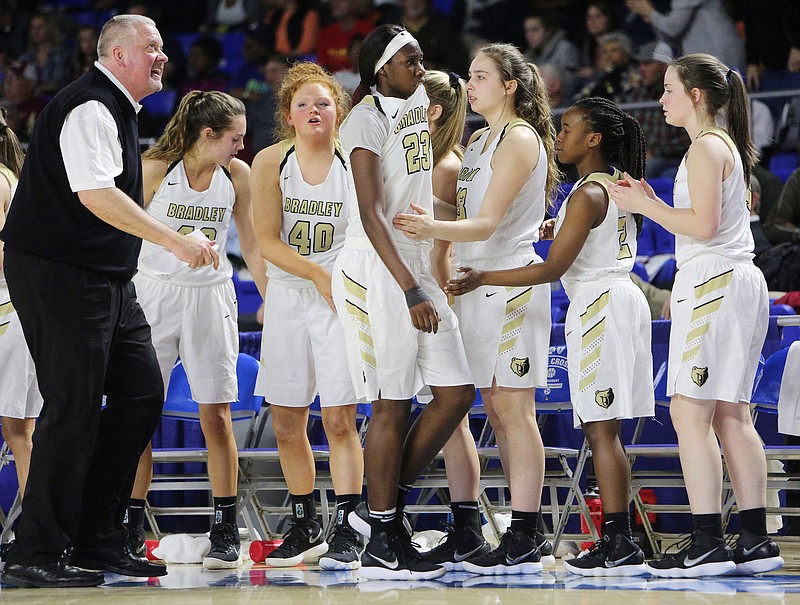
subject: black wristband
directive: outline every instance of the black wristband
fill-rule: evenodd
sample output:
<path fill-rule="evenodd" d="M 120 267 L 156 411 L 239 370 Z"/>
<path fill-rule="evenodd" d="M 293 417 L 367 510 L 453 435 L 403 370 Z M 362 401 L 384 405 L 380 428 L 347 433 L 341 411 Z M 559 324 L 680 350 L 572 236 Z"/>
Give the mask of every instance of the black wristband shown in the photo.
<path fill-rule="evenodd" d="M 404 292 L 407 304 L 409 309 L 423 302 L 431 300 L 429 296 L 424 291 L 421 286 L 417 285 L 409 289 Z"/>

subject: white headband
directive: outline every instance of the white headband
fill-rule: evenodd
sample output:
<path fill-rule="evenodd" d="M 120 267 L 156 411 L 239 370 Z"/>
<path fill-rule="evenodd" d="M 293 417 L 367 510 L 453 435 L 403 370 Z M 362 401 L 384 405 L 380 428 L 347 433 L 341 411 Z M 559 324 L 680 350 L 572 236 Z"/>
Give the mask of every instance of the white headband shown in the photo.
<path fill-rule="evenodd" d="M 374 69 L 374 74 L 376 74 L 385 64 L 389 62 L 396 52 L 408 44 L 416 41 L 412 34 L 404 30 L 395 35 L 386 47 L 383 53 L 376 63 Z"/>

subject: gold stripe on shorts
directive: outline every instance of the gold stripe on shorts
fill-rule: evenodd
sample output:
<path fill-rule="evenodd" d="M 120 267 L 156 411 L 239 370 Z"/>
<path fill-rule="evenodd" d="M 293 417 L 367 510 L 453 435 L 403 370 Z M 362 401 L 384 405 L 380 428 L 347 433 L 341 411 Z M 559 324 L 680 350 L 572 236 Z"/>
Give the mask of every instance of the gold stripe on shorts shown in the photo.
<path fill-rule="evenodd" d="M 0 317 L 7 315 L 15 311 L 12 302 L 12 301 L 5 302 L 7 303 L 0 304 Z"/>
<path fill-rule="evenodd" d="M 519 294 L 508 300 L 505 307 L 505 321 L 501 333 L 501 339 L 498 352 L 501 355 L 513 349 L 517 340 L 517 336 L 511 334 L 523 325 L 525 320 L 525 311 L 524 307 L 531 301 L 533 287 L 529 287 Z"/>
<path fill-rule="evenodd" d="M 11 322 L 9 321 L 2 324 L 0 324 L 0 336 L 3 336 L 8 329 L 9 326 Z"/>
<path fill-rule="evenodd" d="M 367 290 L 366 287 L 360 284 L 348 276 L 342 270 L 343 283 L 346 291 L 365 303 L 366 301 L 366 294 Z"/>
<path fill-rule="evenodd" d="M 607 306 L 610 298 L 610 291 L 607 290 L 597 298 L 597 299 L 587 306 L 586 310 L 580 315 L 582 326 L 583 327 L 602 310 Z"/>

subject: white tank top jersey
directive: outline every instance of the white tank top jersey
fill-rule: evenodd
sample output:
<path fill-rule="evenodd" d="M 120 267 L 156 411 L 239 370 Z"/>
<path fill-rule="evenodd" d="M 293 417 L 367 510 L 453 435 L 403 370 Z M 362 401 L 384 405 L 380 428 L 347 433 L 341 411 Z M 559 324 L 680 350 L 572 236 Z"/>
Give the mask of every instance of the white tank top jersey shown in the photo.
<path fill-rule="evenodd" d="M 352 109 L 340 128 L 342 146 L 348 155 L 356 148 L 363 148 L 380 156 L 385 196 L 383 214 L 389 224 L 397 213 L 409 213 L 411 202 L 421 206 L 432 216 L 433 211 L 432 172 L 433 160 L 431 140 L 427 119 L 429 100 L 422 84 L 407 100 L 384 96 L 377 92 L 366 97 Z M 347 236 L 366 237 L 355 198 L 347 230 Z M 414 241 L 397 229 L 392 229 L 396 241 L 406 246 L 414 245 L 432 247 L 432 240 Z"/>
<path fill-rule="evenodd" d="M 508 256 L 527 250 L 532 250 L 532 244 L 538 240 L 540 227 L 545 217 L 545 188 L 548 171 L 547 154 L 537 132 L 536 136 L 539 147 L 539 159 L 493 234 L 486 241 L 474 242 L 453 242 L 453 250 L 462 262 Z M 495 150 L 511 128 L 518 126 L 534 129 L 525 121 L 519 118 L 509 122 L 491 144 L 483 150 L 486 141 L 490 133 L 488 128 L 484 129 L 465 152 L 457 183 L 457 221 L 477 216 L 493 174 L 491 163 Z"/>
<path fill-rule="evenodd" d="M 637 253 L 637 232 L 633 214 L 622 211 L 611 201 L 605 181 L 617 182 L 622 179 L 622 173 L 615 168 L 613 174 L 598 172 L 591 173 L 578 180 L 573 186 L 560 208 L 556 220 L 555 233 L 560 232 L 571 197 L 579 189 L 588 183 L 595 183 L 603 188 L 609 201 L 606 216 L 601 224 L 591 229 L 584 245 L 573 263 L 561 278 L 562 283 L 569 297 L 572 298 L 577 285 L 607 278 L 611 276 L 626 276 L 632 270 Z"/>
<path fill-rule="evenodd" d="M 182 159 L 170 165 L 165 176 L 146 210 L 152 216 L 181 234 L 187 234 L 199 228 L 211 240 L 215 240 L 219 248 L 219 267 L 216 271 L 211 264 L 194 270 L 182 270 L 165 281 L 182 286 L 202 286 L 223 283 L 232 277 L 232 267 L 225 253 L 226 240 L 235 200 L 235 193 L 229 170 L 218 165 L 213 173 L 210 185 L 204 192 L 191 189 Z M 138 270 L 142 275 L 163 281 L 163 277 L 157 276 L 141 262 L 142 258 L 162 248 L 144 239 L 139 258 Z"/>
<path fill-rule="evenodd" d="M 10 193 L 12 201 L 17 187 L 18 181 L 17 177 L 14 174 L 6 165 L 0 163 L 0 178 L 4 177 L 8 180 L 10 187 Z M 2 264 L 0 264 L 0 285 L 5 286 L 5 279 Z M 10 202 L 9 207 L 5 209 L 6 216 L 10 208 Z"/>
<path fill-rule="evenodd" d="M 282 216 L 281 239 L 300 254 L 330 271 L 337 256 L 343 245 L 351 206 L 355 204 L 354 192 L 351 177 L 341 148 L 337 145 L 330 169 L 324 181 L 317 185 L 310 185 L 304 180 L 295 150 L 294 139 L 281 141 L 280 186 L 282 197 Z M 291 274 L 270 263 L 268 270 L 268 278 L 289 287 L 314 287 L 311 281 Z"/>
<path fill-rule="evenodd" d="M 749 187 L 745 184 L 743 167 L 740 155 L 733 141 L 725 130 L 717 127 L 712 127 L 702 130 L 697 137 L 712 135 L 718 136 L 727 143 L 734 160 L 734 168 L 730 175 L 722 183 L 722 197 L 719 228 L 712 238 L 705 241 L 682 235 L 676 235 L 676 262 L 678 268 L 695 257 L 708 254 L 718 255 L 734 261 L 745 261 L 754 259 L 754 242 L 750 226 L 749 206 L 750 202 Z M 673 201 L 675 208 L 691 208 L 686 163 L 686 155 L 680 163 L 674 186 Z"/>

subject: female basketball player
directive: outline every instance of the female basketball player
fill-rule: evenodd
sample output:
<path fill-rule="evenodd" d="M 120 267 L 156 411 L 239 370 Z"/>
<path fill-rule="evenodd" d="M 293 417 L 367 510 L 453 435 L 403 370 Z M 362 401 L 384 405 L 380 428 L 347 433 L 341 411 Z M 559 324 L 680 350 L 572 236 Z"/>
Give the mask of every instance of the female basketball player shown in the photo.
<path fill-rule="evenodd" d="M 565 569 L 574 573 L 593 576 L 627 576 L 645 573 L 643 552 L 632 542 L 629 514 L 630 466 L 620 439 L 620 420 L 654 415 L 649 307 L 640 289 L 628 278 L 636 256 L 637 219 L 633 215 L 619 211 L 609 198 L 606 183 L 623 178 L 616 165 L 634 175 L 644 176 L 646 146 L 639 123 L 610 101 L 596 97 L 582 99 L 565 112 L 555 144 L 559 162 L 576 165 L 580 177 L 559 210 L 558 218 L 545 223 L 543 236 L 556 234 L 545 262 L 508 270 L 483 272 L 462 267 L 463 278 L 449 282 L 447 291 L 460 296 L 483 285 L 520 286 L 548 283 L 560 277 L 570 299 L 566 323 L 570 391 L 576 426 L 582 426 L 590 445 L 605 515 L 602 539 L 577 558 L 564 562 Z"/>
<path fill-rule="evenodd" d="M 768 321 L 768 292 L 763 275 L 752 263 L 754 245 L 749 225 L 748 180 L 756 158 L 749 131 L 749 105 L 742 77 L 711 55 L 693 54 L 674 59 L 666 71 L 661 102 L 668 124 L 684 128 L 692 142 L 680 166 L 675 183 L 674 208 L 662 202 L 646 182 L 626 174 L 624 181 L 608 186 L 613 200 L 624 211 L 644 214 L 676 234 L 676 256 L 679 269 L 671 299 L 672 320 L 667 391 L 671 397 L 670 412 L 678 436 L 680 457 L 692 514 L 694 531 L 678 552 L 647 564 L 650 572 L 658 576 L 675 577 L 766 572 L 783 566 L 778 547 L 766 533 L 766 463 L 761 441 L 753 425 L 748 404 Z M 741 532 L 733 552 L 723 539 L 721 511 L 722 469 L 718 440 L 721 444 L 739 508 Z"/>
<path fill-rule="evenodd" d="M 266 265 L 257 250 L 252 221 L 248 166 L 234 156 L 242 149 L 246 125 L 244 104 L 225 93 L 192 91 L 182 99 L 159 140 L 143 154 L 144 200 L 147 212 L 183 234 L 199 230 L 220 247 L 220 268 L 208 266 L 194 271 L 182 270 L 164 275 L 147 261 L 158 247 L 144 241 L 137 274 L 134 278 L 138 299 L 152 328 L 153 341 L 167 390 L 175 360 L 180 356 L 195 400 L 199 403 L 200 423 L 208 449 L 208 467 L 216 516 L 211 531 L 211 550 L 203 561 L 206 569 L 232 569 L 241 564 L 236 505 L 238 469 L 238 454 L 232 427 L 229 403 L 238 397 L 237 379 L 238 337 L 236 297 L 232 281 L 232 268 L 224 252 L 230 220 L 234 219 L 245 259 L 262 296 L 266 285 Z M 143 506 L 152 475 L 151 448 L 147 449 L 141 458 L 129 510 L 128 523 L 133 527 L 138 547 L 143 540 Z"/>
<path fill-rule="evenodd" d="M 334 300 L 345 330 L 351 375 L 358 394 L 373 402 L 373 412 L 367 434 L 364 454 L 369 497 L 370 539 L 362 556 L 361 574 L 368 578 L 426 579 L 441 576 L 445 568 L 423 561 L 399 526 L 397 503 L 445 443 L 468 410 L 475 395 L 456 319 L 443 292 L 430 275 L 430 242 L 414 242 L 390 227 L 391 217 L 414 201 L 432 211 L 432 159 L 428 114 L 428 98 L 423 84 L 422 50 L 411 34 L 398 25 L 376 27 L 364 40 L 359 55 L 360 84 L 355 94 L 355 105 L 340 129 L 342 144 L 349 155 L 357 196 L 357 210 L 351 214 L 345 244 L 333 269 Z M 431 387 L 433 398 L 407 433 L 411 400 L 425 384 Z"/>
<path fill-rule="evenodd" d="M 432 237 L 453 242 L 460 263 L 483 269 L 504 269 L 542 261 L 532 249 L 545 213 L 546 198 L 554 194 L 557 182 L 557 170 L 552 156 L 553 136 L 546 90 L 536 67 L 526 63 L 519 50 L 509 44 L 490 44 L 479 49 L 472 63 L 467 87 L 471 108 L 485 118 L 490 126 L 475 133 L 469 142 L 458 178 L 457 221 L 438 221 L 414 203 L 410 207 L 419 214 L 398 214 L 393 224 L 416 241 Z M 549 284 L 514 290 L 484 288 L 456 301 L 455 306 L 471 369 L 496 436 L 512 499 L 512 524 L 497 550 L 462 563 L 465 570 L 482 574 L 509 574 L 532 573 L 543 569 L 536 536 L 544 473 L 544 451 L 535 415 L 534 387 L 545 386 L 550 332 Z"/>
<path fill-rule="evenodd" d="M 3 272 L 3 244 L 0 240 L 0 367 L 4 368 L 0 376 L 0 393 L 4 393 L 0 401 L 0 415 L 2 419 L 2 437 L 13 453 L 20 493 L 24 495 L 32 448 L 32 436 L 37 418 L 44 403 L 38 388 L 33 360 L 29 354 L 20 323 L 11 301 Z M 6 122 L 6 112 L 4 108 L 0 110 L 0 230 L 4 224 L 22 167 L 24 153 L 16 135 Z"/>
<path fill-rule="evenodd" d="M 321 555 L 320 566 L 324 569 L 353 569 L 359 566 L 359 536 L 347 523 L 347 516 L 360 501 L 363 481 L 363 456 L 356 428 L 356 397 L 347 367 L 343 331 L 331 299 L 331 267 L 342 246 L 351 205 L 355 204 L 347 164 L 334 136 L 346 109 L 347 97 L 340 85 L 318 65 L 299 62 L 288 71 L 279 90 L 276 117 L 281 141 L 261 151 L 254 160 L 251 180 L 256 231 L 262 253 L 270 264 L 265 308 L 260 371 L 256 389 L 272 406 L 272 419 L 282 469 L 291 495 L 293 523 L 282 544 L 266 558 L 267 565 L 288 566 L 300 564 L 303 559 Z M 317 518 L 314 499 L 315 465 L 307 430 L 310 403 L 319 392 L 323 424 L 330 447 L 330 466 L 338 508 L 334 534 L 329 547 Z"/>

